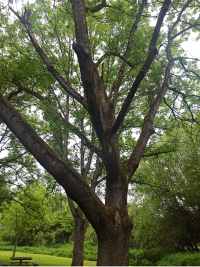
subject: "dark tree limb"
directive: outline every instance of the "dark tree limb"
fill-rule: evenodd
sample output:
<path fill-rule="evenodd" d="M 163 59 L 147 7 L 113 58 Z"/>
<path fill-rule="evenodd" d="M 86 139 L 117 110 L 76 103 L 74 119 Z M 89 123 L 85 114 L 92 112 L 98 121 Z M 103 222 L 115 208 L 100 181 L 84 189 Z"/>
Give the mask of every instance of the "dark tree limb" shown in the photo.
<path fill-rule="evenodd" d="M 130 105 L 137 91 L 140 84 L 145 76 L 151 65 L 157 53 L 157 49 L 156 46 L 160 31 L 163 21 L 168 9 L 171 2 L 171 0 L 165 0 L 160 11 L 158 18 L 151 41 L 147 58 L 142 68 L 138 74 L 128 94 L 127 98 L 126 98 L 120 111 L 117 118 L 112 130 L 113 133 L 116 133 L 121 125 L 128 111 Z"/>
<path fill-rule="evenodd" d="M 0 159 L 0 168 L 3 168 L 1 167 L 5 166 L 9 163 L 13 162 L 20 158 L 24 155 L 28 153 L 28 151 L 24 151 L 26 152 L 20 154 L 16 157 L 7 159 L 5 161 L 5 158 L 2 162 Z"/>
<path fill-rule="evenodd" d="M 143 185 L 147 185 L 152 187 L 156 187 L 157 188 L 161 186 L 153 185 L 150 183 L 146 182 L 134 181 L 135 180 L 131 181 L 131 184 L 138 184 L 142 186 Z"/>
<path fill-rule="evenodd" d="M 200 15 L 197 20 L 196 19 L 195 23 L 192 24 L 179 32 L 173 36 L 171 37 L 174 39 L 183 33 L 187 31 L 192 28 L 197 27 L 195 26 L 200 26 L 200 24 L 198 22 L 200 18 Z"/>
<path fill-rule="evenodd" d="M 84 169 L 83 168 L 83 172 L 82 176 L 86 179 L 87 176 L 90 169 L 91 164 L 93 156 L 93 152 L 94 151 L 90 150 L 88 158 L 87 163 Z"/>
<path fill-rule="evenodd" d="M 175 88 L 171 87 L 169 87 L 169 91 L 170 90 L 174 92 L 178 93 L 178 94 L 183 96 L 183 98 L 191 97 L 195 97 L 200 98 L 200 96 L 196 95 L 187 95 L 182 92 L 179 90 Z"/>
<path fill-rule="evenodd" d="M 108 52 L 106 53 L 95 63 L 98 68 L 100 64 L 108 57 L 112 56 L 116 56 L 120 58 L 122 60 L 124 60 L 124 55 L 123 57 L 120 53 L 116 52 Z M 139 63 L 132 64 L 131 62 L 127 61 L 127 65 L 129 65 L 132 69 L 136 67 L 138 64 L 142 63 L 142 61 L 137 62 Z"/>
<path fill-rule="evenodd" d="M 105 176 L 99 180 L 97 180 L 96 185 L 96 186 L 101 183 L 101 182 L 106 180 L 107 178 L 107 176 Z"/>
<path fill-rule="evenodd" d="M 197 73 L 195 71 L 186 69 L 186 68 L 182 60 L 182 58 L 179 58 L 179 60 L 181 64 L 181 65 L 185 71 L 186 72 L 191 72 L 192 73 L 200 79 L 200 75 Z"/>
<path fill-rule="evenodd" d="M 12 83 L 19 87 L 18 91 L 11 93 L 8 97 L 8 99 L 10 99 L 15 95 L 23 91 L 24 91 L 29 94 L 32 95 L 47 105 L 47 106 L 55 116 L 56 119 L 63 120 L 69 126 L 70 130 L 76 134 L 81 140 L 83 140 L 85 146 L 86 146 L 90 149 L 100 157 L 102 157 L 102 154 L 101 149 L 100 149 L 90 142 L 90 141 L 77 127 L 73 125 L 65 118 L 63 118 L 63 117 L 60 113 L 56 112 L 49 102 L 42 96 L 34 91 L 27 88 L 22 85 L 19 81 L 13 80 Z"/>
<path fill-rule="evenodd" d="M 54 178 L 65 190 L 67 195 L 77 203 L 90 221 L 94 228 L 97 228 L 101 222 L 102 217 L 105 211 L 105 207 L 101 200 L 99 199 L 81 175 L 65 160 L 60 156 L 40 138 L 34 129 L 30 125 L 27 121 L 23 119 L 21 115 L 1 93 L 0 96 L 0 117 L 8 127 L 15 135 L 24 146 L 35 158 Z M 90 205 L 90 209 L 88 209 L 88 205 Z"/>
<path fill-rule="evenodd" d="M 133 175 L 137 169 L 142 156 L 145 150 L 145 148 L 150 137 L 154 132 L 153 123 L 155 117 L 159 107 L 169 87 L 171 78 L 170 77 L 170 72 L 175 60 L 172 55 L 171 53 L 171 49 L 173 41 L 173 39 L 171 35 L 173 30 L 180 20 L 184 10 L 188 7 L 189 3 L 193 0 L 188 0 L 180 12 L 177 19 L 170 28 L 168 32 L 168 43 L 166 49 L 167 56 L 168 60 L 168 64 L 165 71 L 165 77 L 163 83 L 161 87 L 157 93 L 157 97 L 151 101 L 150 106 L 149 113 L 145 116 L 143 125 L 141 133 L 137 143 L 129 159 L 126 164 L 126 165 L 128 169 L 128 181 L 129 183 Z M 161 11 L 159 15 L 160 18 L 161 13 L 163 12 Z M 158 25 L 156 25 L 155 30 L 157 26 Z M 169 1 L 168 4 L 170 4 Z"/>
<path fill-rule="evenodd" d="M 106 180 L 107 176 L 106 176 L 103 178 L 99 180 L 98 179 L 99 175 L 103 168 L 104 167 L 103 162 L 101 162 L 100 163 L 99 158 L 97 155 L 96 160 L 96 166 L 95 171 L 92 178 L 91 183 L 91 188 L 95 191 L 96 186 L 104 180 Z"/>
<path fill-rule="evenodd" d="M 102 0 L 102 2 L 98 5 L 92 8 L 85 7 L 86 14 L 88 12 L 93 13 L 97 12 L 101 10 L 106 7 L 110 7 L 111 6 L 107 5 L 106 0 Z"/>
<path fill-rule="evenodd" d="M 163 83 L 162 86 L 157 93 L 157 94 L 156 98 L 151 101 L 150 107 L 149 111 L 145 117 L 141 133 L 136 145 L 131 155 L 126 164 L 127 167 L 129 171 L 128 172 L 128 181 L 129 183 L 133 175 L 137 169 L 139 165 L 139 163 L 142 157 L 149 139 L 152 134 L 154 133 L 153 122 L 159 107 L 168 89 L 170 80 L 170 72 L 174 62 L 172 59 L 168 64 L 166 68 L 165 74 L 165 78 Z"/>
<path fill-rule="evenodd" d="M 140 8 L 135 21 L 132 27 L 131 31 L 129 35 L 128 43 L 126 49 L 123 59 L 122 63 L 118 72 L 117 79 L 117 81 L 113 88 L 114 95 L 113 100 L 114 108 L 116 107 L 118 96 L 119 89 L 120 87 L 124 76 L 125 70 L 130 53 L 132 46 L 132 41 L 136 31 L 139 23 L 146 4 L 147 4 L 147 0 L 143 0 L 141 4 Z"/>
<path fill-rule="evenodd" d="M 174 114 L 174 109 L 168 104 L 165 97 L 164 98 L 164 102 L 166 105 L 171 111 L 175 119 L 177 119 L 175 113 Z"/>
<path fill-rule="evenodd" d="M 160 152 L 155 152 L 147 154 L 143 154 L 143 156 L 141 157 L 145 158 L 149 157 L 158 156 L 163 154 L 167 154 L 173 152 L 175 152 L 175 149 L 173 149 L 169 150 Z"/>
<path fill-rule="evenodd" d="M 46 66 L 48 70 L 54 77 L 66 92 L 68 93 L 74 98 L 81 104 L 82 104 L 85 109 L 88 110 L 87 103 L 85 99 L 71 87 L 69 83 L 66 81 L 64 79 L 56 70 L 52 64 L 49 60 L 48 57 L 44 52 L 37 41 L 34 34 L 31 29 L 30 21 L 29 20 L 31 13 L 31 11 L 25 7 L 24 13 L 22 13 L 22 16 L 21 16 L 10 7 L 11 11 L 15 14 L 25 27 L 30 39 L 32 44 L 40 56 L 42 60 Z"/>

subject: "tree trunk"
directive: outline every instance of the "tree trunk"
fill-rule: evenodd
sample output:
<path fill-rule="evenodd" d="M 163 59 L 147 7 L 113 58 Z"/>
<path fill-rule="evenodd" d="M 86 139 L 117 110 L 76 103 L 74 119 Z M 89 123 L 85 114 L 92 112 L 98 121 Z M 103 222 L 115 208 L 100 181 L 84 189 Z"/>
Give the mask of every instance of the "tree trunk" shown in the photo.
<path fill-rule="evenodd" d="M 125 220 L 125 218 L 120 218 L 119 214 L 117 211 L 113 221 L 109 223 L 107 229 L 106 229 L 102 227 L 98 233 L 97 232 L 98 240 L 98 255 L 97 266 L 129 266 L 129 253 L 130 239 L 131 231 L 133 227 L 133 222 L 128 216 Z"/>
<path fill-rule="evenodd" d="M 19 230 L 16 235 L 15 244 L 13 254 L 12 258 L 13 257 L 15 257 L 15 254 L 18 241 L 21 231 L 22 230 Z"/>
<path fill-rule="evenodd" d="M 88 218 L 81 218 L 77 216 L 75 219 L 75 228 L 74 239 L 74 243 L 73 258 L 71 266 L 83 266 L 84 256 L 84 241 L 85 235 L 89 222 L 87 219 Z"/>

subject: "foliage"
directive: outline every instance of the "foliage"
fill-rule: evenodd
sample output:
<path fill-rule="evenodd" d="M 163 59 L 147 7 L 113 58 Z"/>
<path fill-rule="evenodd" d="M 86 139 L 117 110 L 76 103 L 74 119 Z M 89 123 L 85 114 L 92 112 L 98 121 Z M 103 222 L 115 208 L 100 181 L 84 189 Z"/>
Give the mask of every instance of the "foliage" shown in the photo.
<path fill-rule="evenodd" d="M 156 266 L 158 263 L 162 258 L 165 254 L 162 250 L 155 248 L 154 249 L 142 250 L 131 250 L 129 251 L 130 263 L 131 266 Z"/>
<path fill-rule="evenodd" d="M 90 225 L 89 225 L 86 232 L 85 239 L 85 246 L 88 247 L 92 247 L 97 246 L 98 242 L 97 236 L 95 231 L 93 227 Z"/>
<path fill-rule="evenodd" d="M 22 223 L 23 225 L 22 232 L 21 232 L 18 243 L 20 245 L 42 245 L 42 246 L 50 244 L 62 243 L 64 244 L 69 242 L 73 238 L 74 228 L 74 224 L 73 217 L 71 213 L 65 198 L 61 195 L 57 193 L 51 196 L 47 190 L 42 185 L 30 184 L 27 188 L 23 188 L 24 191 L 19 192 L 16 200 L 22 204 L 21 207 L 19 203 L 11 202 L 11 204 L 4 204 L 3 220 L 2 227 L 2 234 L 3 240 L 11 242 L 14 244 L 16 233 L 16 227 L 20 228 Z M 18 220 L 14 220 L 13 212 L 17 208 Z M 8 219 L 10 223 L 6 223 Z"/>
<path fill-rule="evenodd" d="M 55 211 L 51 214 L 49 218 L 49 222 L 46 226 L 44 230 L 41 226 L 41 231 L 37 231 L 35 239 L 34 244 L 42 244 L 42 241 L 44 241 L 43 246 L 46 242 L 47 245 L 53 244 L 60 243 L 64 244 L 70 242 L 73 237 L 74 229 L 74 220 L 69 208 L 68 204 L 67 203 L 60 209 Z"/>
<path fill-rule="evenodd" d="M 199 197 L 200 193 L 199 188 L 199 168 L 200 164 L 199 149 L 199 132 L 197 127 L 192 127 L 192 132 L 188 130 L 186 126 L 184 132 L 181 128 L 173 133 L 178 136 L 180 144 L 176 152 L 160 155 L 157 157 L 146 159 L 138 170 L 136 177 L 141 182 L 141 186 L 135 187 L 135 191 L 138 195 L 138 199 L 133 202 L 129 209 L 131 217 L 133 217 L 135 222 L 132 234 L 132 246 L 142 248 L 153 248 L 160 247 L 167 251 L 185 250 L 186 247 L 189 250 L 196 250 L 200 241 L 199 230 L 200 232 L 199 223 L 200 218 Z"/>
<path fill-rule="evenodd" d="M 179 251 L 179 253 L 167 255 L 165 256 L 158 262 L 158 266 L 199 266 L 200 264 L 200 254 L 196 252 L 192 253 L 187 252 L 183 253 L 180 253 Z"/>
<path fill-rule="evenodd" d="M 24 187 L 23 190 L 17 192 L 16 197 L 11 203 L 12 204 L 3 203 L 3 210 L 2 212 L 3 218 L 2 222 L 3 226 L 3 240 L 8 241 L 14 242 L 16 237 L 17 233 L 22 233 L 19 240 L 19 244 L 27 242 L 31 238 L 33 238 L 33 234 L 34 230 L 38 228 L 41 223 L 45 224 L 47 222 L 47 218 L 46 214 L 50 208 L 47 205 L 47 199 L 45 199 L 45 188 L 41 186 L 35 185 Z"/>

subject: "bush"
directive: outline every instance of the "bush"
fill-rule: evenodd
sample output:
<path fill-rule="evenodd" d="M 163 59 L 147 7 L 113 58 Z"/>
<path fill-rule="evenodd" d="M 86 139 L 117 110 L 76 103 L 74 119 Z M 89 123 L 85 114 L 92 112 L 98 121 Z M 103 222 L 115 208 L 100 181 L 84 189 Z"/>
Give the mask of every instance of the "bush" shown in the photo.
<path fill-rule="evenodd" d="M 162 250 L 158 249 L 151 249 L 147 250 L 130 250 L 129 253 L 129 264 L 132 266 L 153 266 L 157 265 L 157 262 L 159 262 L 165 253 Z"/>
<path fill-rule="evenodd" d="M 11 242 L 7 241 L 0 241 L 0 246 L 5 246 L 12 245 Z"/>
<path fill-rule="evenodd" d="M 166 255 L 158 262 L 158 266 L 173 266 L 171 265 L 178 266 L 199 266 L 200 264 L 200 254 L 197 252 L 192 252 L 194 253 L 188 252 L 181 252 L 173 254 L 167 255 Z"/>

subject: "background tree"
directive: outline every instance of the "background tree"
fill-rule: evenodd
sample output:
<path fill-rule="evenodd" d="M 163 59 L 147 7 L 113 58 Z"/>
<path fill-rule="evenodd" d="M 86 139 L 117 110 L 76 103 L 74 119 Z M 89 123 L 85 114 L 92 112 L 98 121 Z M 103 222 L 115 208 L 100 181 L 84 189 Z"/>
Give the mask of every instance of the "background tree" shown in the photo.
<path fill-rule="evenodd" d="M 186 89 L 189 83 L 196 84 L 195 93 L 198 89 L 197 81 L 199 73 L 195 69 L 196 60 L 188 58 L 179 47 L 181 41 L 188 39 L 188 31 L 192 29 L 198 32 L 199 18 L 195 15 L 200 6 L 198 1 L 181 2 L 165 0 L 162 5 L 143 1 L 135 3 L 124 1 L 101 1 L 93 1 L 74 0 L 55 2 L 53 9 L 46 1 L 25 8 L 22 15 L 10 8 L 19 20 L 8 23 L 7 19 L 2 16 L 2 22 L 6 33 L 2 40 L 3 59 L 1 64 L 2 74 L 2 94 L 0 98 L 0 117 L 28 150 L 38 161 L 58 182 L 65 190 L 68 196 L 78 204 L 96 231 L 98 238 L 98 265 L 128 265 L 128 253 L 132 222 L 128 215 L 127 208 L 127 197 L 128 185 L 138 167 L 140 160 L 155 129 L 163 128 L 168 110 L 171 106 L 167 98 L 177 100 L 182 96 L 189 111 L 189 115 L 191 119 L 197 121 L 191 106 L 192 102 L 186 101 L 186 97 L 190 97 Z M 31 117 L 35 118 L 35 113 L 28 107 L 24 113 L 18 101 L 21 93 L 28 98 L 32 95 L 36 95 L 41 102 L 55 102 L 56 97 L 62 94 L 69 95 L 75 109 L 70 121 L 59 120 L 59 125 L 63 124 L 63 129 L 68 129 L 80 138 L 86 146 L 90 149 L 102 160 L 106 174 L 105 205 L 83 178 L 79 169 L 58 155 L 57 150 L 50 147 L 52 139 L 48 140 L 41 131 L 39 126 L 32 123 Z M 90 127 L 96 135 L 93 139 L 79 127 L 73 124 L 80 118 L 80 114 L 84 114 Z M 157 18 L 155 27 L 149 26 L 150 9 L 155 10 Z M 66 67 L 71 59 L 73 63 L 73 68 L 71 73 L 66 72 Z M 139 130 L 139 137 L 137 141 L 132 136 L 133 130 Z M 54 95 L 49 95 L 52 84 L 56 85 Z M 70 47 L 73 42 L 71 53 L 66 54 L 65 46 Z M 14 38 L 10 41 L 9 35 L 16 28 Z M 185 72 L 186 76 L 183 83 L 178 82 Z M 43 113 L 45 108 L 41 103 L 37 105 Z M 164 24 L 169 31 L 160 31 Z M 109 22 L 110 28 L 105 28 L 105 22 Z M 122 142 L 125 135 L 128 142 Z M 49 116 L 55 115 L 53 109 Z M 17 99 L 9 98 L 14 94 Z M 63 108 L 55 105 L 56 110 Z M 105 64 L 98 68 L 104 60 Z M 177 78 L 177 70 L 181 69 Z M 98 54 L 105 53 L 101 58 Z M 176 88 L 180 83 L 182 88 Z M 27 41 L 27 34 L 31 42 Z M 184 115 L 188 115 L 184 108 Z M 165 104 L 163 101 L 166 94 Z M 107 29 L 111 31 L 109 35 Z M 24 118 L 20 115 L 19 110 Z"/>
<path fill-rule="evenodd" d="M 142 185 L 139 187 L 135 187 L 140 196 L 139 205 L 134 204 L 130 209 L 132 215 L 135 219 L 135 226 L 133 232 L 133 245 L 139 243 L 139 248 L 154 248 L 159 247 L 167 251 L 178 251 L 187 249 L 190 251 L 198 251 L 198 244 L 200 243 L 199 228 L 199 219 L 200 215 L 199 210 L 199 143 L 199 130 L 196 126 L 191 128 L 187 125 L 184 130 L 180 128 L 176 131 L 174 131 L 174 135 L 178 136 L 179 142 L 179 146 L 176 152 L 160 155 L 156 157 L 145 159 L 135 176 L 136 182 Z M 169 138 L 174 141 L 172 137 Z"/>
<path fill-rule="evenodd" d="M 33 232 L 41 223 L 41 221 L 45 221 L 45 210 L 49 209 L 46 200 L 44 196 L 45 192 L 44 188 L 36 186 L 32 186 L 32 187 L 25 191 L 18 192 L 16 199 L 10 204 L 4 203 L 3 207 L 2 216 L 3 214 L 3 219 L 2 223 L 4 227 L 4 231 L 3 235 L 4 239 L 6 235 L 11 235 L 14 230 L 15 234 L 15 244 L 13 254 L 13 258 L 15 255 L 16 249 L 19 237 L 21 233 L 27 229 L 31 230 Z"/>

